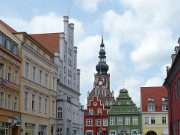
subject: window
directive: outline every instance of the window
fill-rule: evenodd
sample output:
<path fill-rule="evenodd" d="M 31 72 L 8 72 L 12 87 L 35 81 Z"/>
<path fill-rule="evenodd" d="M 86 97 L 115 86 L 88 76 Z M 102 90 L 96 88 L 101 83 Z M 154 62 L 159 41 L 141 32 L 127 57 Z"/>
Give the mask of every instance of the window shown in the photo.
<path fill-rule="evenodd" d="M 148 106 L 148 111 L 155 111 L 155 104 L 151 103 L 149 103 Z"/>
<path fill-rule="evenodd" d="M 15 84 L 19 84 L 19 72 L 16 70 L 15 69 L 14 82 Z"/>
<path fill-rule="evenodd" d="M 93 115 L 93 109 L 91 108 L 89 108 L 89 114 L 92 115 Z"/>
<path fill-rule="evenodd" d="M 62 119 L 62 107 L 58 107 L 57 117 L 58 119 Z"/>
<path fill-rule="evenodd" d="M 162 117 L 162 124 L 167 124 L 166 121 L 166 117 Z"/>
<path fill-rule="evenodd" d="M 55 90 L 56 80 L 54 76 L 52 79 L 52 89 Z"/>
<path fill-rule="evenodd" d="M 108 126 L 108 119 L 103 119 L 103 126 Z"/>
<path fill-rule="evenodd" d="M 86 131 L 86 135 L 93 135 L 93 131 L 88 131 L 90 130 Z"/>
<path fill-rule="evenodd" d="M 25 123 L 25 135 L 30 135 L 28 134 L 32 135 L 35 135 L 35 124 L 29 123 Z"/>
<path fill-rule="evenodd" d="M 28 92 L 25 91 L 24 94 L 24 109 L 28 110 Z"/>
<path fill-rule="evenodd" d="M 99 126 L 101 126 L 101 119 L 97 119 L 96 121 L 96 125 Z"/>
<path fill-rule="evenodd" d="M 4 37 L 1 33 L 0 35 L 0 45 L 3 45 L 4 47 L 4 45 L 3 41 Z"/>
<path fill-rule="evenodd" d="M 38 135 L 47 135 L 47 126 L 45 125 L 39 125 L 39 128 Z"/>
<path fill-rule="evenodd" d="M 62 128 L 58 128 L 57 131 L 57 135 L 63 135 L 63 131 Z"/>
<path fill-rule="evenodd" d="M 45 85 L 48 89 L 49 85 L 49 76 L 46 72 L 45 77 Z"/>
<path fill-rule="evenodd" d="M 149 103 L 150 102 L 153 102 L 154 100 L 154 98 L 148 98 Z"/>
<path fill-rule="evenodd" d="M 40 48 L 37 47 L 37 52 L 40 53 Z"/>
<path fill-rule="evenodd" d="M 7 48 L 10 52 L 11 50 L 11 41 L 10 40 L 6 40 L 6 50 Z"/>
<path fill-rule="evenodd" d="M 4 108 L 4 93 L 2 92 L 0 92 L 0 108 Z"/>
<path fill-rule="evenodd" d="M 100 108 L 98 108 L 98 115 L 99 113 L 102 114 L 102 109 Z"/>
<path fill-rule="evenodd" d="M 118 117 L 117 120 L 117 125 L 123 125 L 123 117 Z"/>
<path fill-rule="evenodd" d="M 149 124 L 149 117 L 145 117 L 144 120 L 145 120 L 145 124 Z"/>
<path fill-rule="evenodd" d="M 41 112 L 42 114 L 42 97 L 39 97 L 39 110 L 38 108 L 40 114 Z"/>
<path fill-rule="evenodd" d="M 32 73 L 32 81 L 35 82 L 36 82 L 36 68 L 37 67 L 33 66 Z"/>
<path fill-rule="evenodd" d="M 42 72 L 43 71 L 39 70 L 39 84 L 42 85 Z"/>
<path fill-rule="evenodd" d="M 127 104 L 128 105 L 131 103 L 128 101 Z"/>
<path fill-rule="evenodd" d="M 110 135 L 116 135 L 116 132 L 114 131 L 110 131 Z"/>
<path fill-rule="evenodd" d="M 3 69 L 5 69 L 5 64 L 1 69 L 1 78 L 4 78 L 4 72 L 7 71 Z M 3 64 L 4 64 L 4 63 L 3 62 Z"/>
<path fill-rule="evenodd" d="M 86 126 L 92 126 L 92 122 L 93 124 L 92 119 L 87 119 L 86 122 Z"/>
<path fill-rule="evenodd" d="M 54 112 L 55 106 L 55 101 L 52 101 L 52 116 L 54 116 L 54 114 L 55 110 Z"/>
<path fill-rule="evenodd" d="M 35 94 L 32 94 L 32 111 L 35 111 Z"/>
<path fill-rule="evenodd" d="M 155 124 L 155 117 L 151 117 L 151 124 Z"/>
<path fill-rule="evenodd" d="M 180 96 L 180 77 L 178 80 L 178 96 Z"/>
<path fill-rule="evenodd" d="M 115 117 L 110 117 L 110 125 L 115 125 Z"/>
<path fill-rule="evenodd" d="M 14 111 L 17 111 L 18 109 L 18 97 L 14 97 Z"/>
<path fill-rule="evenodd" d="M 45 99 L 45 109 L 44 107 L 45 111 L 46 116 L 48 113 L 48 99 Z"/>
<path fill-rule="evenodd" d="M 29 63 L 27 62 L 25 62 L 25 78 L 29 79 Z"/>
<path fill-rule="evenodd" d="M 10 66 L 8 69 L 8 81 L 11 81 L 12 75 L 12 68 Z"/>
<path fill-rule="evenodd" d="M 162 111 L 168 111 L 168 104 L 167 103 L 163 103 L 162 106 Z"/>
<path fill-rule="evenodd" d="M 163 96 L 162 101 L 168 101 L 168 98 L 164 97 Z"/>
<path fill-rule="evenodd" d="M 138 125 L 138 117 L 133 117 L 133 125 Z"/>
<path fill-rule="evenodd" d="M 44 52 L 43 51 L 43 56 L 46 57 L 46 53 Z"/>
<path fill-rule="evenodd" d="M 11 109 L 11 95 L 8 94 L 7 101 L 7 109 Z"/>
<path fill-rule="evenodd" d="M 130 117 L 125 117 L 125 125 L 130 125 Z"/>

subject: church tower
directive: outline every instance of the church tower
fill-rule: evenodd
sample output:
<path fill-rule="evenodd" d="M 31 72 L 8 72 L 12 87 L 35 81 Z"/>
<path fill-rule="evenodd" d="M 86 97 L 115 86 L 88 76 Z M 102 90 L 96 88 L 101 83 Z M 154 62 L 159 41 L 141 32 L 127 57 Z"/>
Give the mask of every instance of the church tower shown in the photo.
<path fill-rule="evenodd" d="M 91 100 L 92 100 L 94 96 L 97 96 L 100 101 L 101 99 L 101 104 L 102 104 L 106 107 L 104 108 L 110 109 L 111 105 L 113 104 L 115 100 L 114 99 L 114 92 L 111 93 L 110 88 L 110 74 L 108 73 L 107 72 L 109 68 L 109 67 L 106 63 L 106 57 L 105 46 L 103 42 L 103 38 L 102 37 L 102 42 L 100 46 L 99 57 L 99 61 L 97 65 L 96 66 L 96 70 L 97 72 L 94 77 L 94 85 L 93 90 L 89 93 L 88 91 L 88 95 L 87 100 L 89 105 L 90 101 Z"/>

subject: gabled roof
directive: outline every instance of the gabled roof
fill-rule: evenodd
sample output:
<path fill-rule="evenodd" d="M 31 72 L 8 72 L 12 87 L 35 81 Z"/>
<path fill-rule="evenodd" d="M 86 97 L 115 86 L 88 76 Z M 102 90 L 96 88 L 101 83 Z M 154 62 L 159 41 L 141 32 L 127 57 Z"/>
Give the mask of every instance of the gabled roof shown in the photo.
<path fill-rule="evenodd" d="M 46 48 L 52 53 L 54 54 L 55 51 L 59 51 L 60 50 L 59 48 L 60 44 L 58 43 L 60 43 L 59 39 L 60 35 L 60 33 L 47 33 L 43 34 L 30 34 L 30 36 L 34 38 L 36 40 Z"/>
<path fill-rule="evenodd" d="M 0 24 L 3 25 L 6 29 L 12 33 L 15 33 L 16 31 L 4 22 L 1 20 L 0 19 Z"/>
<path fill-rule="evenodd" d="M 147 112 L 147 106 L 150 102 L 151 103 L 155 104 L 156 108 L 156 112 L 162 112 L 162 103 L 168 103 L 168 101 L 162 101 L 163 96 L 164 98 L 168 98 L 168 92 L 166 88 L 162 86 L 158 86 L 160 87 L 141 87 L 141 100 L 142 112 Z M 153 102 L 149 101 L 148 102 L 148 98 L 153 98 L 154 100 Z"/>

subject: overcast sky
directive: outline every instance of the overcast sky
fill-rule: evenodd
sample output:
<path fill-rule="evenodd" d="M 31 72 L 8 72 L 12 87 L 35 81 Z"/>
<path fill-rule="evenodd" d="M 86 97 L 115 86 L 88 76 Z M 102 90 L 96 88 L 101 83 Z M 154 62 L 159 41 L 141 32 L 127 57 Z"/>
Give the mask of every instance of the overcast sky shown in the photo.
<path fill-rule="evenodd" d="M 115 90 L 115 96 L 118 96 L 119 91 L 123 86 L 123 81 L 125 81 L 125 88 L 128 89 L 130 95 L 139 108 L 140 102 L 140 87 L 147 86 L 161 86 L 166 76 L 166 66 L 171 64 L 171 54 L 174 53 L 174 47 L 178 45 L 177 41 L 180 36 L 180 7 L 179 9 L 180 0 L 29 0 L 31 1 L 21 0 L 13 1 L 9 0 L 3 1 L 1 0 L 0 9 L 0 18 L 5 22 L 18 31 L 25 31 L 30 34 L 32 33 L 63 32 L 63 16 L 68 15 L 68 10 L 69 8 L 70 22 L 75 23 L 75 44 L 78 48 L 78 66 L 81 70 L 81 103 L 86 106 L 87 91 L 91 91 L 93 87 L 94 75 L 96 72 L 95 67 L 98 62 L 98 54 L 101 41 L 101 32 L 104 31 L 104 42 L 106 51 L 107 61 L 109 67 L 111 90 Z"/>

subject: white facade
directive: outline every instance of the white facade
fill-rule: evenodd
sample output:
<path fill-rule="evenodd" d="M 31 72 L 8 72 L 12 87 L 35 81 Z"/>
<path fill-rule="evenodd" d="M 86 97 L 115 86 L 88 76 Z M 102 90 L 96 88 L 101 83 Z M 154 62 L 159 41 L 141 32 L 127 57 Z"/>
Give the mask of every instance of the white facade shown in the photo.
<path fill-rule="evenodd" d="M 70 23 L 69 25 L 69 18 L 68 16 L 64 16 L 64 32 L 60 34 L 60 44 L 59 48 L 60 48 L 59 52 L 55 52 L 55 63 L 58 67 L 58 81 L 57 90 L 58 88 L 57 95 L 57 134 L 60 135 L 83 135 L 84 128 L 84 116 L 83 109 L 81 105 L 79 100 L 80 92 L 80 71 L 77 67 L 77 47 L 74 46 L 74 24 Z"/>

